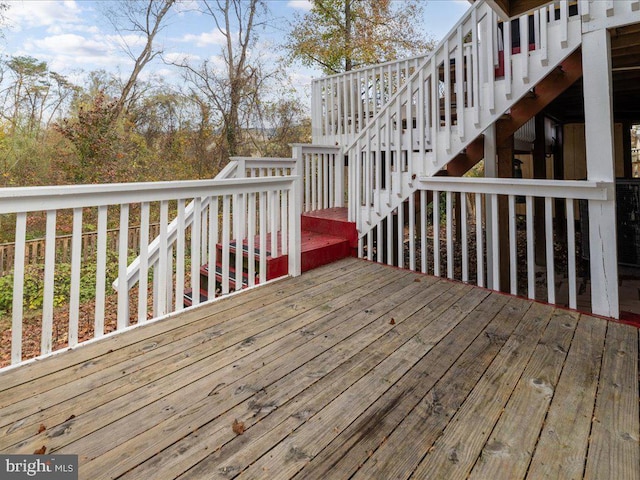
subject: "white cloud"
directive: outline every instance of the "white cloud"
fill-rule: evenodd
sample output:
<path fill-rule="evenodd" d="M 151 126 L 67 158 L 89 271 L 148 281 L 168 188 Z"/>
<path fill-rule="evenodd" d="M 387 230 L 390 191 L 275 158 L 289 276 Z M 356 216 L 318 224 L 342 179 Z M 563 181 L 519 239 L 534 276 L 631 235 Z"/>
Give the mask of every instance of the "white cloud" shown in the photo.
<path fill-rule="evenodd" d="M 297 9 L 306 11 L 310 11 L 312 7 L 312 3 L 308 0 L 290 0 L 287 2 L 287 6 L 294 9 Z"/>
<path fill-rule="evenodd" d="M 121 49 L 113 43 L 107 42 L 100 36 L 87 37 L 77 34 L 68 33 L 59 35 L 52 35 L 37 39 L 30 39 L 24 42 L 22 47 L 24 51 L 15 54 L 26 54 L 46 61 L 52 70 L 65 74 L 78 68 L 88 68 L 92 70 L 102 68 L 112 71 L 122 67 L 127 68 L 132 62 L 127 56 L 122 54 Z"/>
<path fill-rule="evenodd" d="M 226 43 L 226 39 L 220 31 L 216 30 L 213 30 L 209 32 L 205 32 L 198 34 L 187 34 L 177 41 L 194 44 L 198 47 L 205 47 L 211 45 L 223 45 Z"/>
<path fill-rule="evenodd" d="M 63 34 L 44 37 L 45 38 L 30 41 L 26 45 L 27 48 L 38 49 L 44 51 L 48 51 L 57 53 L 61 55 L 98 56 L 104 55 L 106 51 L 111 50 L 105 43 L 94 39 L 89 39 L 83 36 L 75 34 Z"/>
<path fill-rule="evenodd" d="M 199 12 L 200 8 L 196 0 L 182 0 L 176 3 L 174 7 L 176 12 L 180 15 L 182 15 Z"/>
<path fill-rule="evenodd" d="M 146 43 L 146 39 L 143 35 L 131 34 L 125 35 L 105 35 L 102 37 L 103 41 L 110 45 L 117 45 L 123 48 L 131 49 L 135 52 L 139 47 L 143 47 Z"/>
<path fill-rule="evenodd" d="M 6 14 L 8 22 L 12 29 L 17 31 L 21 31 L 25 28 L 44 27 L 55 25 L 59 26 L 73 24 L 78 24 L 82 22 L 81 14 L 81 10 L 76 0 L 54 1 L 30 0 L 29 1 L 11 2 L 10 7 Z"/>
<path fill-rule="evenodd" d="M 169 63 L 174 64 L 181 65 L 187 63 L 195 63 L 201 61 L 201 57 L 197 55 L 191 53 L 181 52 L 171 52 L 163 54 L 164 60 Z"/>
<path fill-rule="evenodd" d="M 74 25 L 65 24 L 67 25 L 51 25 L 46 29 L 46 33 L 53 35 L 58 35 L 69 32 L 75 32 L 96 34 L 100 33 L 100 29 L 97 26 L 81 25 L 72 24 Z"/>

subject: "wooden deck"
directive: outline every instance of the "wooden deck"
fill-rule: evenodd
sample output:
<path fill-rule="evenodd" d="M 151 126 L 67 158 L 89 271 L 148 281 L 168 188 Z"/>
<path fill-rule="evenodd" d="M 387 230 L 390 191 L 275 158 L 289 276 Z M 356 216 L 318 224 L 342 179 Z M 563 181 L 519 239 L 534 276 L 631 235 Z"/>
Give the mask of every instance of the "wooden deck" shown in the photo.
<path fill-rule="evenodd" d="M 122 478 L 150 479 L 225 478 L 284 479 L 451 479 L 456 478 L 493 479 L 547 478 L 636 479 L 640 477 L 638 390 L 638 329 L 465 285 L 348 258 L 292 279 L 272 283 L 140 328 L 0 374 L 0 453 L 31 453 L 44 446 L 51 452 L 79 454 L 81 479 Z"/>

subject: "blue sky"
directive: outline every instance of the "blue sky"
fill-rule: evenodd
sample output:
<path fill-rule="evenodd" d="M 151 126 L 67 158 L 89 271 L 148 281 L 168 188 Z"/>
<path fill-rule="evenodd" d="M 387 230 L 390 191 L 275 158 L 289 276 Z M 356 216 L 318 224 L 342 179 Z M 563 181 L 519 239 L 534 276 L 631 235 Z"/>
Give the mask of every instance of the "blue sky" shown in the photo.
<path fill-rule="evenodd" d="M 47 62 L 50 68 L 80 84 L 87 72 L 100 69 L 128 75 L 133 62 L 123 53 L 122 44 L 123 38 L 117 35 L 109 21 L 105 19 L 104 11 L 110 5 L 117 6 L 118 2 L 81 0 L 9 0 L 8 25 L 4 27 L 5 38 L 0 41 L 0 53 L 11 56 L 28 55 Z M 162 45 L 165 58 L 172 60 L 188 57 L 196 62 L 206 59 L 214 60 L 219 52 L 220 39 L 210 18 L 196 13 L 193 9 L 193 0 L 181 0 L 166 27 L 158 37 L 158 44 Z M 259 47 L 261 56 L 276 59 L 279 54 L 277 46 L 283 39 L 296 12 L 302 13 L 309 8 L 308 0 L 266 0 L 273 18 L 268 28 L 262 33 Z M 425 2 L 423 23 L 425 30 L 438 40 L 442 38 L 470 5 L 467 0 L 429 0 Z M 321 75 L 316 71 L 295 66 L 291 72 L 291 82 L 300 90 L 313 78 Z M 180 73 L 175 69 L 157 60 L 144 74 L 160 74 L 168 81 L 179 81 Z M 136 50 L 142 39 L 133 35 L 126 35 L 124 39 L 137 54 L 141 47 Z"/>

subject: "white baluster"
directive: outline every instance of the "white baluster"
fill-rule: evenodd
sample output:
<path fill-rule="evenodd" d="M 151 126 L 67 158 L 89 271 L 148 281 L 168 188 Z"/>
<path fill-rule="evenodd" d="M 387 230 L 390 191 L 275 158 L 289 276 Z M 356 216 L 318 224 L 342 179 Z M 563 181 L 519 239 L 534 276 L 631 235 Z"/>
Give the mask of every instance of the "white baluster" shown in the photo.
<path fill-rule="evenodd" d="M 484 272 L 484 256 L 483 233 L 482 216 L 483 218 L 482 207 L 482 197 L 480 193 L 475 193 L 476 217 L 476 251 L 477 273 L 477 285 L 481 287 L 485 287 Z"/>
<path fill-rule="evenodd" d="M 468 230 L 467 195 L 465 192 L 460 192 L 459 197 L 461 214 L 459 219 L 461 227 L 461 240 L 460 238 L 462 253 L 461 251 L 462 261 L 462 281 L 466 283 L 469 281 L 468 235 Z"/>
<path fill-rule="evenodd" d="M 452 192 L 447 190 L 446 195 L 446 234 L 447 256 L 447 276 L 449 279 L 453 279 L 454 273 L 454 254 L 452 222 L 453 218 L 453 209 Z"/>
<path fill-rule="evenodd" d="M 509 251 L 510 257 L 510 291 L 512 295 L 517 295 L 517 259 L 517 243 L 516 239 L 517 235 L 516 224 L 515 199 L 515 195 L 509 195 L 508 198 L 509 220 L 509 243 L 510 247 Z"/>
<path fill-rule="evenodd" d="M 83 208 L 73 208 L 72 244 L 71 273 L 70 295 L 69 304 L 69 318 L 68 345 L 72 347 L 78 344 L 79 315 L 80 297 L 81 265 L 82 253 L 82 226 Z"/>
<path fill-rule="evenodd" d="M 528 297 L 531 299 L 535 299 L 535 272 L 534 229 L 533 206 L 533 198 L 530 196 L 526 196 L 526 224 L 527 246 L 527 264 L 528 286 Z"/>
<path fill-rule="evenodd" d="M 408 199 L 409 203 L 409 257 L 409 269 L 415 272 L 416 268 L 415 247 L 415 199 L 414 194 L 411 194 Z"/>
<path fill-rule="evenodd" d="M 577 308 L 576 262 L 575 228 L 574 200 L 569 198 L 566 201 L 566 208 L 567 216 L 566 220 L 567 224 L 567 250 L 569 293 L 569 307 L 573 309 Z"/>
<path fill-rule="evenodd" d="M 177 219 L 176 242 L 176 266 L 175 281 L 176 285 L 175 304 L 175 310 L 178 311 L 184 309 L 185 264 L 185 199 L 177 199 Z M 199 293 L 192 289 L 192 300 L 197 294 L 199 298 Z M 196 215 L 196 211 L 194 207 L 192 215 Z"/>
<path fill-rule="evenodd" d="M 11 355 L 11 363 L 15 364 L 22 361 L 22 334 L 23 328 L 22 321 L 23 313 L 24 291 L 25 255 L 27 212 L 19 212 L 16 217 L 16 222 L 14 256 L 14 277 L 12 307 L 12 332 Z"/>
<path fill-rule="evenodd" d="M 122 280 L 118 283 L 118 302 L 117 325 L 117 329 L 121 329 L 129 326 L 129 293 L 126 278 L 128 259 L 128 241 L 129 219 L 129 204 L 124 204 L 120 206 L 119 240 L 118 263 L 118 278 Z"/>
<path fill-rule="evenodd" d="M 94 336 L 98 338 L 104 335 L 105 304 L 106 284 L 106 262 L 107 240 L 107 218 L 108 206 L 99 206 L 98 211 L 97 241 L 96 276 L 96 296 L 94 326 Z"/>
<path fill-rule="evenodd" d="M 421 244 L 421 272 L 426 274 L 428 266 L 427 259 L 427 212 L 427 191 L 421 189 L 420 194 L 420 226 L 421 230 L 420 234 Z"/>
<path fill-rule="evenodd" d="M 138 298 L 138 323 L 142 323 L 146 322 L 148 313 L 148 271 L 149 265 L 148 261 L 149 255 L 149 223 L 150 206 L 148 202 L 141 203 L 140 220 L 140 238 L 138 283 L 139 287 Z"/>
<path fill-rule="evenodd" d="M 434 276 L 440 276 L 440 191 L 434 190 L 432 195 L 433 225 L 433 250 Z"/>
<path fill-rule="evenodd" d="M 546 196 L 545 201 L 545 230 L 546 252 L 547 284 L 547 302 L 551 304 L 555 304 L 555 277 L 554 254 L 553 216 L 552 205 L 552 198 Z"/>

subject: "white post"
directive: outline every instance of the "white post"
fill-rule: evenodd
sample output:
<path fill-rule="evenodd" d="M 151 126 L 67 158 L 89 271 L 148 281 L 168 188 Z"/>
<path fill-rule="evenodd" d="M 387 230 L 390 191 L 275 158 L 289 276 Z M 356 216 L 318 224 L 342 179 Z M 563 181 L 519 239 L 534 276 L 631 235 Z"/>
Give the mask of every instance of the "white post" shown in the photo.
<path fill-rule="evenodd" d="M 288 262 L 289 276 L 295 277 L 301 275 L 301 225 L 302 203 L 301 199 L 302 187 L 302 177 L 300 174 L 300 160 L 294 170 L 295 179 L 293 179 L 289 205 L 290 212 L 289 221 L 290 221 L 288 234 L 289 236 L 289 243 Z"/>
<path fill-rule="evenodd" d="M 614 128 L 612 98 L 612 84 L 610 42 L 610 33 L 603 29 L 583 34 L 583 65 L 587 176 L 590 181 L 615 182 L 614 148 Z M 619 318 L 618 284 L 615 189 L 611 188 L 609 198 L 605 201 L 589 200 L 589 226 L 592 309 L 593 313 L 615 318 Z"/>
<path fill-rule="evenodd" d="M 492 246 L 498 239 L 493 237 L 493 220 L 494 216 L 492 211 L 493 205 L 487 195 L 485 222 L 487 266 L 487 287 L 495 290 L 493 262 L 494 258 Z M 483 132 L 484 136 L 484 173 L 486 178 L 497 178 L 497 158 L 496 135 L 496 129 L 495 124 L 493 124 Z M 482 225 L 476 225 L 476 228 L 482 228 Z"/>
<path fill-rule="evenodd" d="M 292 197 L 294 201 L 299 203 L 301 213 L 310 210 L 307 208 L 308 196 L 304 193 L 310 191 L 307 170 L 305 166 L 304 150 L 302 144 L 292 144 L 292 157 L 295 161 L 294 167 L 291 175 L 296 175 L 300 176 L 300 190 L 297 194 L 298 198 Z"/>

